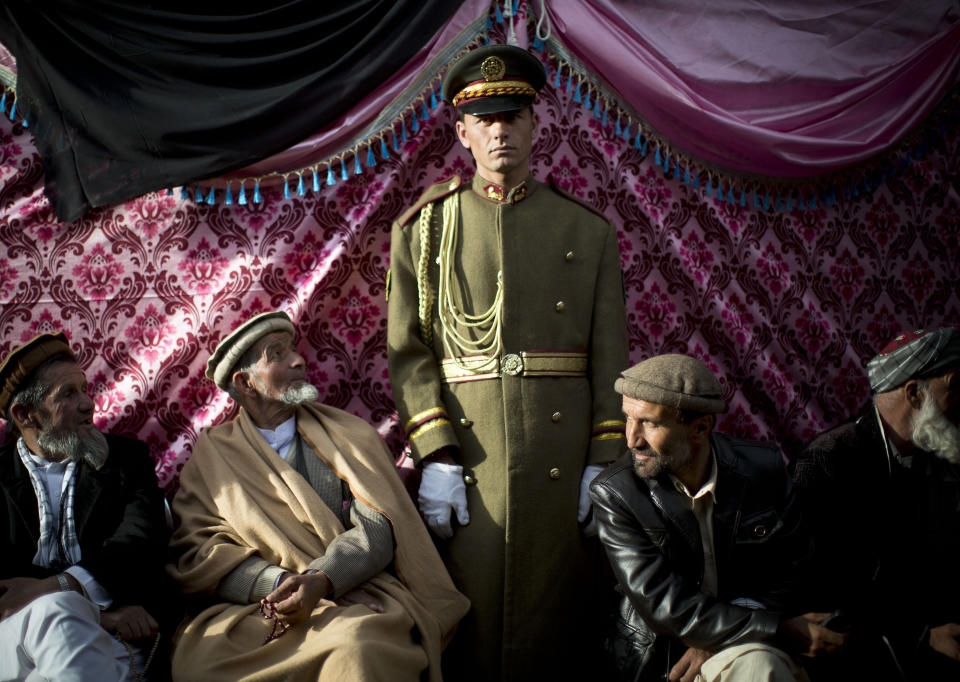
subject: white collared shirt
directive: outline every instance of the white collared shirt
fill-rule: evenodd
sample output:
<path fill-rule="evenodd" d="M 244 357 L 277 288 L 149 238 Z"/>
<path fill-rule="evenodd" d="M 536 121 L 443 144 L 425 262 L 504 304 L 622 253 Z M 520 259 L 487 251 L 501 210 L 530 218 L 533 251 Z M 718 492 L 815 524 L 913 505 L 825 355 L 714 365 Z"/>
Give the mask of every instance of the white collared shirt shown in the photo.
<path fill-rule="evenodd" d="M 715 501 L 717 478 L 717 469 L 716 457 L 711 452 L 711 472 L 705 484 L 693 495 L 682 482 L 671 473 L 670 477 L 677 491 L 687 499 L 699 525 L 704 561 L 703 579 L 701 585 L 701 591 L 710 596 L 718 596 L 716 559 L 714 551 L 713 512 Z"/>
<path fill-rule="evenodd" d="M 286 461 L 292 453 L 296 432 L 296 414 L 279 425 L 273 430 L 264 429 L 257 427 L 258 430 L 273 450 Z"/>

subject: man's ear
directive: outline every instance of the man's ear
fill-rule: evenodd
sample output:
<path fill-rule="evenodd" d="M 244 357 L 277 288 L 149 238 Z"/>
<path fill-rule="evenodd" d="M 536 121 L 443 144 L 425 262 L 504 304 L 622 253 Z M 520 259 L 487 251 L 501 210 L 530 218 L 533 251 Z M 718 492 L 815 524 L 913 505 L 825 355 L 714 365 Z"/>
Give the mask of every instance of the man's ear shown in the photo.
<path fill-rule="evenodd" d="M 461 144 L 465 149 L 470 150 L 470 146 L 468 138 L 466 136 L 466 126 L 464 121 L 457 120 L 455 125 L 458 138 Z"/>
<path fill-rule="evenodd" d="M 233 386 L 239 394 L 247 396 L 255 395 L 256 391 L 251 382 L 248 373 L 244 371 L 235 371 L 232 377 Z"/>
<path fill-rule="evenodd" d="M 715 418 L 713 414 L 705 414 L 696 418 L 690 425 L 692 432 L 699 438 L 708 438 L 714 426 Z"/>
<path fill-rule="evenodd" d="M 39 428 L 39 424 L 35 418 L 31 415 L 31 411 L 24 404 L 16 404 L 11 407 L 11 415 L 16 426 L 21 431 L 25 428 Z"/>
<path fill-rule="evenodd" d="M 903 395 L 912 409 L 917 410 L 921 408 L 923 401 L 923 391 L 918 381 L 914 379 L 909 379 L 902 387 Z"/>

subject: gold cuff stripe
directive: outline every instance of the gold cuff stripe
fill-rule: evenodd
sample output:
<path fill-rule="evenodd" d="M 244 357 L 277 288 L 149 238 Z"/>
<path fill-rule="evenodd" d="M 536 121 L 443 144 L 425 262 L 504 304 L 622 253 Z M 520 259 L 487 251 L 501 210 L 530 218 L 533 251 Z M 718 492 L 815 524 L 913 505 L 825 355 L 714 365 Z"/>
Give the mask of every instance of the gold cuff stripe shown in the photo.
<path fill-rule="evenodd" d="M 610 440 L 620 439 L 625 440 L 625 435 L 622 433 L 604 433 L 592 437 L 591 440 L 595 441 Z"/>
<path fill-rule="evenodd" d="M 625 428 L 625 420 L 606 420 L 597 423 L 593 425 L 594 430 L 603 428 L 612 427 Z"/>
<path fill-rule="evenodd" d="M 406 423 L 404 427 L 405 432 L 409 433 L 414 428 L 432 419 L 449 417 L 448 416 L 444 407 L 434 407 L 423 411 L 411 417 Z"/>
<path fill-rule="evenodd" d="M 512 371 L 502 370 L 510 374 L 528 377 L 582 377 L 586 375 L 588 360 L 586 353 L 580 352 L 546 352 L 530 351 L 511 356 L 514 361 L 511 367 L 516 368 Z M 441 380 L 445 383 L 457 383 L 498 378 L 504 365 L 504 359 L 492 357 L 484 355 L 454 357 L 444 358 L 440 363 Z"/>
<path fill-rule="evenodd" d="M 507 95 L 535 95 L 536 91 L 530 84 L 523 81 L 498 81 L 490 83 L 483 82 L 465 87 L 453 99 L 452 103 L 455 107 L 464 100 Z"/>
<path fill-rule="evenodd" d="M 430 431 L 441 426 L 450 426 L 451 424 L 449 420 L 445 418 L 440 418 L 429 422 L 421 426 L 408 436 L 412 439 L 418 438 Z"/>

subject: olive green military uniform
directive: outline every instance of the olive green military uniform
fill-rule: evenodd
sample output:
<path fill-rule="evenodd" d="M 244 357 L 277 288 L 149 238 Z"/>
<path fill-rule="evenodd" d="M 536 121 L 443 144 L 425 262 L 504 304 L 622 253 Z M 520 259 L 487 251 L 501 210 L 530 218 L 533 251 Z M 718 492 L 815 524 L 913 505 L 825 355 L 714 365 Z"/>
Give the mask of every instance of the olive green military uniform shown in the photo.
<path fill-rule="evenodd" d="M 471 523 L 457 528 L 451 541 L 438 543 L 455 583 L 474 604 L 445 657 L 451 679 L 539 679 L 581 652 L 576 633 L 603 625 L 579 619 L 585 592 L 583 547 L 577 516 L 580 480 L 585 466 L 613 461 L 624 448 L 622 410 L 613 382 L 628 363 L 628 344 L 616 229 L 595 212 L 530 177 L 506 194 L 477 175 L 469 186 L 456 177 L 434 185 L 393 225 L 388 303 L 388 359 L 394 397 L 417 463 L 440 447 L 457 447 L 456 460 L 463 466 Z M 437 292 L 443 201 L 458 194 L 461 222 L 459 243 L 445 256 L 451 259 L 459 302 L 468 313 L 487 309 L 496 297 L 498 271 L 502 271 L 502 349 L 496 367 L 475 374 L 444 358 Z M 428 228 L 429 256 L 421 262 L 421 227 Z M 421 312 L 421 288 L 431 294 Z M 433 212 L 428 225 L 421 225 L 424 210 Z M 427 269 L 418 288 L 418 267 Z"/>

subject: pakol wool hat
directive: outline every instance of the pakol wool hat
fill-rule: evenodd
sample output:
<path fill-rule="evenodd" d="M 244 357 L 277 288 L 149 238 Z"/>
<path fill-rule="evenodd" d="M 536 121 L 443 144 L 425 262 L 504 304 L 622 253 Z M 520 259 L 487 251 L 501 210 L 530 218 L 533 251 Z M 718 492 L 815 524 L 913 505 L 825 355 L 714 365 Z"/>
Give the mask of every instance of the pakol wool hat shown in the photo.
<path fill-rule="evenodd" d="M 5 358 L 0 366 L 0 415 L 5 415 L 10 402 L 19 388 L 31 374 L 35 370 L 47 360 L 57 355 L 67 355 L 71 359 L 75 360 L 66 335 L 62 332 L 40 334 L 15 349 Z"/>
<path fill-rule="evenodd" d="M 927 330 L 921 329 L 900 334 L 873 358 L 869 362 L 867 368 L 871 390 L 877 394 L 890 391 L 900 386 L 910 379 L 924 379 L 941 375 L 955 365 L 960 365 L 960 330 L 953 327 L 946 327 L 935 330 Z"/>
<path fill-rule="evenodd" d="M 285 331 L 295 335 L 295 328 L 288 315 L 282 311 L 274 311 L 257 315 L 240 326 L 220 342 L 207 362 L 205 376 L 210 379 L 222 390 L 228 390 L 235 366 L 244 354 L 248 350 L 260 339 L 271 332 Z"/>
<path fill-rule="evenodd" d="M 491 45 L 478 48 L 463 55 L 450 66 L 443 80 L 442 89 L 443 98 L 464 113 L 474 115 L 481 115 L 520 110 L 532 104 L 534 97 L 544 85 L 546 78 L 544 66 L 535 56 L 523 49 L 508 45 Z"/>
<path fill-rule="evenodd" d="M 710 414 L 726 412 L 728 406 L 722 397 L 722 387 L 715 375 L 698 359 L 680 354 L 666 354 L 647 359 L 622 372 L 615 384 L 615 390 L 623 396 L 684 410 Z"/>

